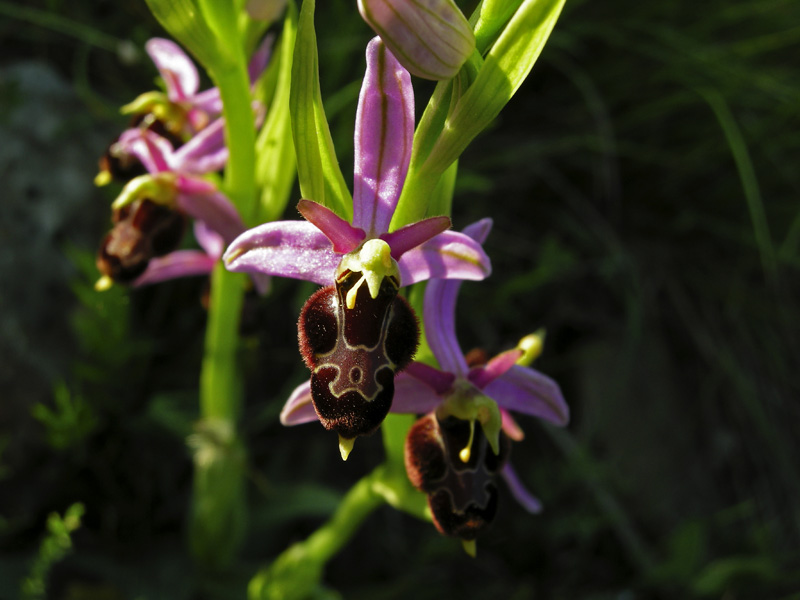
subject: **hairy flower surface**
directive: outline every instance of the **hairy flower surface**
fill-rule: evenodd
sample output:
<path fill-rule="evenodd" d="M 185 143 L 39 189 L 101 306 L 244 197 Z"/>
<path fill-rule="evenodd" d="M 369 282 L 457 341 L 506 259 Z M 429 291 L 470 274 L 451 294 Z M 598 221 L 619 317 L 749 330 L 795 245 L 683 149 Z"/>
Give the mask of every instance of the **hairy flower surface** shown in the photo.
<path fill-rule="evenodd" d="M 353 215 L 352 224 L 321 204 L 303 198 L 297 208 L 307 221 L 286 221 L 263 224 L 242 234 L 228 248 L 223 258 L 229 270 L 306 279 L 333 288 L 313 296 L 300 318 L 300 348 L 312 374 L 310 389 L 317 415 L 324 426 L 339 433 L 343 456 L 347 455 L 355 437 L 375 431 L 392 405 L 394 375 L 410 361 L 416 348 L 416 323 L 411 310 L 397 294 L 400 287 L 431 278 L 484 279 L 490 272 L 490 262 L 479 243 L 463 234 L 449 230 L 449 217 L 432 217 L 390 232 L 389 225 L 401 193 L 409 165 L 414 129 L 414 104 L 410 76 L 377 37 L 367 47 L 367 67 L 356 116 Z M 396 342 L 404 338 L 402 351 Z"/>

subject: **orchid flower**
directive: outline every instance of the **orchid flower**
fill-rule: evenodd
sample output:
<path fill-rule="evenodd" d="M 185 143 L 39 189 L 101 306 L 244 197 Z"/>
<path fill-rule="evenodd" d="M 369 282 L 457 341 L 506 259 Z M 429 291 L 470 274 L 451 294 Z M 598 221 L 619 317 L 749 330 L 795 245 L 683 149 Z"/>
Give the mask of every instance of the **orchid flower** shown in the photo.
<path fill-rule="evenodd" d="M 287 221 L 268 223 L 245 232 L 229 246 L 223 258 L 229 270 L 283 276 L 311 281 L 327 287 L 313 295 L 300 317 L 300 349 L 312 373 L 311 396 L 322 425 L 339 433 L 341 454 L 346 458 L 356 436 L 374 432 L 392 405 L 394 374 L 409 362 L 416 348 L 418 334 L 414 314 L 397 293 L 400 287 L 431 278 L 483 279 L 490 273 L 490 261 L 479 244 L 465 234 L 449 231 L 450 219 L 444 216 L 429 218 L 390 232 L 389 225 L 403 187 L 410 159 L 414 129 L 414 99 L 409 74 L 377 37 L 367 46 L 367 68 L 358 103 L 355 134 L 355 163 L 352 224 L 324 206 L 303 198 L 297 208 L 307 221 Z"/>
<path fill-rule="evenodd" d="M 526 336 L 516 349 L 502 353 L 488 361 L 475 361 L 462 353 L 455 334 L 455 305 L 461 281 L 436 279 L 428 282 L 424 302 L 424 318 L 427 341 L 441 369 L 413 361 L 396 379 L 394 401 L 391 412 L 425 414 L 412 429 L 407 441 L 406 460 L 410 478 L 415 485 L 428 493 L 435 524 L 442 532 L 462 537 L 469 552 L 478 529 L 493 518 L 496 499 L 492 481 L 495 472 L 500 472 L 516 499 L 529 511 L 535 513 L 541 510 L 541 503 L 525 489 L 512 467 L 506 462 L 508 439 L 519 441 L 525 436 L 509 411 L 540 417 L 559 425 L 567 424 L 569 411 L 558 386 L 552 379 L 531 368 L 518 364 L 532 359 L 541 347 L 538 336 Z M 305 383 L 295 388 L 280 414 L 283 425 L 295 425 L 317 419 L 311 405 L 310 386 Z M 484 219 L 466 228 L 463 232 L 479 242 L 484 242 L 491 226 L 491 219 Z M 471 485 L 463 484 L 459 490 L 441 491 L 442 482 L 459 480 L 471 477 Z M 425 475 L 431 469 L 438 474 L 431 483 Z M 459 505 L 461 511 L 452 509 L 451 501 Z M 476 420 L 481 426 L 480 431 L 475 428 Z M 445 470 L 452 475 L 443 479 Z"/>
<path fill-rule="evenodd" d="M 460 281 L 429 281 L 425 294 L 424 309 L 427 339 L 441 370 L 419 362 L 410 364 L 402 380 L 398 380 L 396 411 L 429 413 L 412 427 L 406 442 L 406 468 L 412 483 L 427 494 L 435 525 L 443 533 L 463 538 L 467 552 L 474 553 L 474 539 L 481 528 L 492 520 L 496 506 L 491 475 L 499 471 L 517 500 L 530 512 L 540 512 L 541 503 L 527 491 L 506 459 L 508 438 L 519 441 L 524 435 L 508 411 L 536 416 L 563 426 L 569 420 L 569 410 L 557 384 L 550 378 L 531 368 L 518 364 L 530 360 L 541 345 L 536 336 L 527 336 L 517 349 L 504 352 L 485 362 L 479 358 L 476 364 L 461 352 L 455 333 L 455 308 Z M 491 222 L 486 218 L 466 229 L 465 233 L 482 242 L 488 234 Z M 476 432 L 476 420 L 482 427 Z"/>
<path fill-rule="evenodd" d="M 111 207 L 115 226 L 102 242 L 97 263 L 103 276 L 96 284 L 97 289 L 105 289 L 114 281 L 139 285 L 176 277 L 208 273 L 222 254 L 222 246 L 244 231 L 244 225 L 235 207 L 214 185 L 195 174 L 221 169 L 228 154 L 220 151 L 218 142 L 222 137 L 222 129 L 212 124 L 175 152 L 167 139 L 148 129 L 130 129 L 122 134 L 119 143 L 147 169 L 148 173 L 129 180 Z M 198 241 L 206 251 L 175 251 L 183 234 L 183 215 L 187 215 L 206 225 L 195 229 Z M 256 277 L 258 289 L 263 290 L 267 281 Z M 222 240 L 219 244 L 209 238 L 210 230 Z"/>
<path fill-rule="evenodd" d="M 213 118 L 220 115 L 222 111 L 222 102 L 218 88 L 214 87 L 199 92 L 200 79 L 194 63 L 176 43 L 170 40 L 161 38 L 152 38 L 145 45 L 146 50 L 156 66 L 164 83 L 166 93 L 153 92 L 145 93 L 131 103 L 123 107 L 123 112 L 130 113 L 153 112 L 156 117 L 165 121 L 172 133 L 192 135 L 205 128 Z M 255 81 L 264 70 L 269 60 L 273 36 L 267 36 L 252 56 L 248 69 L 251 81 Z"/>
<path fill-rule="evenodd" d="M 114 179 L 126 180 L 144 173 L 142 166 L 130 152 L 126 137 L 130 138 L 138 130 L 146 130 L 165 138 L 176 148 L 176 159 L 189 161 L 194 156 L 202 156 L 208 162 L 187 170 L 198 173 L 208 172 L 220 169 L 228 156 L 223 137 L 222 104 L 219 90 L 215 87 L 199 92 L 200 78 L 193 62 L 176 43 L 168 39 L 152 38 L 144 45 L 164 81 L 165 92 L 152 91 L 141 95 L 122 109 L 122 113 L 136 115 L 131 128 L 123 133 L 108 149 L 100 162 L 100 172 L 95 180 L 97 185 L 103 185 Z M 253 55 L 248 68 L 250 79 L 254 82 L 265 69 L 270 57 L 272 36 L 267 36 Z M 264 108 L 256 107 L 260 118 Z"/>

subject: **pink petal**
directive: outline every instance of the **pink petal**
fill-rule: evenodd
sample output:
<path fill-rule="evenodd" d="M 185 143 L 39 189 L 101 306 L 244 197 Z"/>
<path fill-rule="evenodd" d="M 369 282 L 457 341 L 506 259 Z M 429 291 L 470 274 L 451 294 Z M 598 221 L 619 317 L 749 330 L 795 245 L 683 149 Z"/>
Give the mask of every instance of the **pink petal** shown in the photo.
<path fill-rule="evenodd" d="M 554 380 L 531 368 L 516 365 L 487 385 L 483 390 L 486 395 L 492 398 L 504 409 L 545 419 L 558 425 L 565 425 L 569 420 L 569 410 L 558 385 Z"/>
<path fill-rule="evenodd" d="M 170 170 L 170 163 L 172 159 L 173 151 L 172 144 L 165 138 L 151 131 L 138 128 L 132 128 L 122 132 L 116 144 L 124 151 L 137 157 L 151 175 Z"/>
<path fill-rule="evenodd" d="M 248 67 L 248 73 L 251 83 L 255 83 L 266 68 L 270 59 L 273 43 L 275 38 L 274 34 L 267 34 L 264 38 L 256 50 L 251 57 Z"/>
<path fill-rule="evenodd" d="M 457 278 L 450 280 L 434 280 L 429 282 L 426 290 L 424 302 L 424 321 L 426 325 L 426 338 L 436 358 L 443 369 L 464 378 L 469 370 L 455 333 L 455 312 L 457 298 L 461 283 Z M 476 222 L 466 227 L 463 234 L 458 234 L 469 240 L 482 252 L 480 245 L 484 242 L 492 226 L 492 220 L 487 218 Z M 433 239 L 451 235 L 453 232 L 445 232 Z M 401 270 L 406 259 L 399 260 Z"/>
<path fill-rule="evenodd" d="M 367 67 L 360 95 L 356 119 L 355 136 L 354 210 L 353 225 L 366 231 L 371 239 L 387 231 L 405 180 L 411 155 L 414 127 L 414 97 L 409 74 L 386 48 L 379 38 L 374 38 L 367 46 Z"/>
<path fill-rule="evenodd" d="M 210 256 L 217 260 L 220 259 L 225 248 L 225 243 L 221 236 L 203 221 L 195 220 L 193 229 L 195 238 L 203 250 Z"/>
<path fill-rule="evenodd" d="M 508 437 L 514 441 L 522 441 L 524 438 L 524 432 L 516 422 L 510 412 L 504 409 L 500 409 L 502 422 L 501 428 Z"/>
<path fill-rule="evenodd" d="M 537 514 L 541 512 L 543 508 L 540 501 L 528 491 L 509 462 L 501 469 L 501 475 L 505 481 L 514 498 L 530 513 Z"/>
<path fill-rule="evenodd" d="M 408 368 L 396 376 L 394 398 L 391 409 L 393 413 L 425 414 L 432 411 L 442 402 L 442 398 L 427 384 L 416 378 L 409 373 Z"/>
<path fill-rule="evenodd" d="M 294 390 L 285 404 L 280 414 L 280 422 L 285 426 L 289 426 L 312 422 L 318 420 L 312 401 L 310 389 L 310 379 L 301 384 Z"/>
<path fill-rule="evenodd" d="M 433 238 L 438 234 L 448 229 L 451 224 L 449 217 L 443 216 L 433 217 L 408 225 L 390 233 L 381 234 L 380 238 L 387 242 L 391 248 L 391 255 L 396 261 L 406 252 Z"/>
<path fill-rule="evenodd" d="M 173 153 L 169 160 L 171 170 L 182 173 L 195 174 L 203 174 L 222 170 L 228 158 L 228 150 L 225 144 L 224 133 L 224 119 L 220 118 L 214 120 Z"/>
<path fill-rule="evenodd" d="M 514 349 L 502 353 L 494 357 L 485 365 L 471 369 L 467 377 L 478 389 L 482 389 L 491 382 L 508 371 L 523 354 L 523 350 Z"/>
<path fill-rule="evenodd" d="M 196 108 L 210 115 L 216 116 L 222 114 L 222 102 L 219 90 L 216 86 L 195 94 L 192 98 L 192 105 Z"/>
<path fill-rule="evenodd" d="M 424 300 L 423 318 L 425 325 L 425 335 L 432 352 L 443 369 L 460 377 L 465 377 L 469 369 L 457 339 L 455 329 L 455 310 L 458 293 L 461 284 L 460 280 L 432 280 L 427 284 Z"/>
<path fill-rule="evenodd" d="M 398 261 L 401 273 L 401 282 L 404 286 L 421 281 L 438 278 L 453 279 L 482 280 L 491 273 L 491 263 L 480 244 L 462 233 L 446 230 L 422 245 L 407 251 Z"/>
<path fill-rule="evenodd" d="M 244 225 L 235 207 L 221 192 L 216 191 L 209 193 L 184 193 L 185 188 L 182 184 L 186 182 L 188 178 L 182 177 L 178 180 L 178 192 L 176 203 L 179 209 L 196 219 L 201 220 L 221 235 L 225 242 L 229 242 L 244 231 Z"/>
<path fill-rule="evenodd" d="M 173 102 L 185 101 L 195 94 L 199 86 L 199 76 L 193 63 L 178 45 L 169 40 L 160 38 L 152 38 L 145 45 L 146 50 L 158 69 L 166 85 L 168 97 Z"/>
<path fill-rule="evenodd" d="M 346 254 L 356 249 L 366 236 L 364 231 L 354 227 L 325 206 L 309 200 L 301 199 L 298 204 L 297 209 L 307 221 L 314 224 L 333 244 L 333 251 L 339 254 Z"/>
<path fill-rule="evenodd" d="M 451 390 L 456 377 L 453 373 L 440 370 L 424 363 L 414 361 L 405 368 L 404 373 L 418 381 L 424 383 L 427 387 L 435 392 L 438 396 L 442 396 Z"/>
<path fill-rule="evenodd" d="M 492 218 L 484 218 L 463 228 L 463 233 L 481 244 L 484 244 L 491 230 L 493 223 Z"/>
<path fill-rule="evenodd" d="M 342 257 L 333 252 L 330 241 L 317 227 L 307 221 L 278 221 L 265 224 L 246 231 L 231 243 L 223 256 L 227 269 L 238 272 L 261 273 L 310 281 L 323 285 L 332 285 L 334 281 L 334 272 Z"/>
<path fill-rule="evenodd" d="M 155 258 L 150 261 L 146 270 L 132 284 L 137 287 L 183 277 L 209 274 L 213 269 L 217 259 L 214 258 L 199 250 L 179 250 L 160 257 Z"/>

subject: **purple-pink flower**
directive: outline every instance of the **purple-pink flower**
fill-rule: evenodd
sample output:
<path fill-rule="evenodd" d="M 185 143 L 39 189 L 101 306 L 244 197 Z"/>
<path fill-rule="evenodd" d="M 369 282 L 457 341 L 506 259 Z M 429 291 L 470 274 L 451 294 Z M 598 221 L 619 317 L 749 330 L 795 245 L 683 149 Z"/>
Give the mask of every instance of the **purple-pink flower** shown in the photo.
<path fill-rule="evenodd" d="M 461 233 L 449 231 L 450 221 L 447 216 L 432 217 L 392 232 L 388 231 L 406 176 L 411 155 L 414 127 L 414 97 L 409 75 L 379 39 L 375 37 L 367 47 L 367 69 L 359 100 L 355 133 L 355 162 L 352 225 L 326 207 L 311 200 L 302 199 L 297 207 L 307 221 L 284 221 L 267 223 L 247 231 L 231 244 L 223 257 L 229 270 L 265 273 L 311 281 L 323 285 L 334 284 L 336 271 L 344 256 L 366 248 L 387 248 L 399 271 L 402 286 L 433 278 L 483 279 L 490 273 L 490 262 L 479 244 Z M 373 240 L 384 242 L 370 245 L 365 243 Z"/>
<path fill-rule="evenodd" d="M 164 91 L 150 91 L 141 95 L 122 109 L 124 113 L 133 115 L 131 126 L 110 147 L 100 162 L 101 170 L 95 182 L 101 185 L 115 179 L 124 181 L 145 172 L 144 167 L 130 151 L 126 138 L 136 135 L 137 131 L 148 130 L 171 144 L 170 158 L 180 163 L 180 167 L 175 169 L 183 172 L 204 173 L 221 169 L 228 157 L 223 137 L 222 104 L 219 90 L 215 87 L 200 91 L 200 78 L 194 63 L 177 44 L 168 39 L 151 38 L 144 47 L 157 68 L 164 85 Z M 250 78 L 254 83 L 266 67 L 270 56 L 272 37 L 268 35 L 254 53 L 249 64 Z M 256 107 L 257 112 L 263 112 L 263 107 Z"/>
<path fill-rule="evenodd" d="M 519 348 L 507 351 L 479 364 L 471 364 L 460 348 L 455 331 L 455 308 L 461 281 L 435 279 L 428 282 L 424 300 L 424 318 L 427 341 L 440 368 L 413 361 L 396 379 L 394 401 L 391 412 L 427 415 L 412 429 L 413 453 L 423 458 L 406 457 L 412 481 L 422 485 L 419 464 L 435 463 L 442 478 L 433 478 L 438 482 L 460 480 L 462 490 L 483 489 L 498 471 L 516 499 L 530 512 L 540 512 L 541 504 L 524 486 L 509 463 L 505 461 L 507 440 L 522 440 L 523 434 L 510 412 L 540 417 L 558 425 L 565 425 L 569 418 L 569 409 L 556 382 L 534 369 L 517 364 L 524 351 Z M 471 540 L 479 527 L 493 516 L 493 493 L 471 503 L 468 493 L 460 510 L 453 513 L 447 499 L 454 497 L 455 491 L 437 494 L 438 488 L 426 480 L 425 484 L 438 527 L 444 532 Z M 281 414 L 283 425 L 294 425 L 315 420 L 316 416 L 310 405 L 310 389 L 307 382 L 294 389 Z M 466 228 L 464 232 L 479 242 L 484 241 L 491 227 L 491 220 L 484 219 Z M 449 480 L 440 472 L 446 467 L 451 473 Z M 432 447 L 438 447 L 439 454 L 432 458 Z M 452 446 L 457 438 L 462 444 L 457 449 Z M 470 486 L 463 482 L 464 477 L 469 477 Z"/>
<path fill-rule="evenodd" d="M 97 265 L 103 276 L 96 287 L 102 290 L 114 281 L 141 285 L 178 277 L 209 273 L 221 257 L 224 246 L 244 231 L 244 225 L 235 207 L 216 187 L 201 176 L 223 169 L 228 158 L 219 90 L 214 88 L 199 92 L 199 75 L 193 63 L 175 42 L 154 37 L 145 45 L 164 82 L 165 92 L 145 93 L 125 109 L 138 115 L 133 126 L 121 133 L 101 163 L 105 169 L 97 178 L 99 184 L 109 181 L 113 173 L 127 183 L 112 206 L 113 229 L 105 236 L 98 254 Z M 269 55 L 271 39 L 266 37 L 250 62 L 250 78 L 254 81 L 265 68 Z M 177 250 L 185 228 L 186 217 L 195 218 L 195 234 L 201 250 Z M 256 126 L 263 117 L 263 108 L 254 103 Z M 264 291 L 267 278 L 255 276 L 257 288 Z"/>
<path fill-rule="evenodd" d="M 329 287 L 312 297 L 302 313 L 299 327 L 301 351 L 312 373 L 309 391 L 322 425 L 339 433 L 341 454 L 346 458 L 356 436 L 374 432 L 387 413 L 392 401 L 394 376 L 413 356 L 418 335 L 412 311 L 396 293 L 403 286 L 433 278 L 484 279 L 490 272 L 489 260 L 479 243 L 463 233 L 448 231 L 450 220 L 447 216 L 432 217 L 389 232 L 389 226 L 404 184 L 410 160 L 414 130 L 414 101 L 410 75 L 377 37 L 367 47 L 367 68 L 358 104 L 355 133 L 355 158 L 352 224 L 322 205 L 304 198 L 297 207 L 306 220 L 267 223 L 243 233 L 228 248 L 223 258 L 229 270 L 305 279 Z"/>

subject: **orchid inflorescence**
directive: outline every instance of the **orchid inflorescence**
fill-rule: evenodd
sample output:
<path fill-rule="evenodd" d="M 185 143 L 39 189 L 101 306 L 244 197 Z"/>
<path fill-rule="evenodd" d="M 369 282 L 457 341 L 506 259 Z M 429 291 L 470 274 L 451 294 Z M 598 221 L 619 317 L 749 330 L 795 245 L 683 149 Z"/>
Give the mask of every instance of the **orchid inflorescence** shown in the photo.
<path fill-rule="evenodd" d="M 533 10 L 530 2 L 488 2 L 470 22 L 452 0 L 357 0 L 360 13 L 378 35 L 366 47 L 366 69 L 356 111 L 353 198 L 341 180 L 323 113 L 319 109 L 318 85 L 305 65 L 317 63 L 312 0 L 305 0 L 299 18 L 293 1 L 287 6 L 278 60 L 269 61 L 274 37 L 265 35 L 245 63 L 245 52 L 227 47 L 224 34 L 236 33 L 235 20 L 199 1 L 199 14 L 166 11 L 157 0 L 149 0 L 156 16 L 200 58 L 220 85 L 200 92 L 197 68 L 177 44 L 165 39 L 152 39 L 146 47 L 164 82 L 164 91 L 144 94 L 123 109 L 134 118 L 102 159 L 98 185 L 117 180 L 125 185 L 112 205 L 113 228 L 104 238 L 97 256 L 101 290 L 115 282 L 139 286 L 186 275 L 215 274 L 221 295 L 241 293 L 228 277 L 230 272 L 247 273 L 263 294 L 271 277 L 297 278 L 323 286 L 306 301 L 298 321 L 299 351 L 311 375 L 290 394 L 279 419 L 286 426 L 316 421 L 337 434 L 341 457 L 346 460 L 357 437 L 374 434 L 392 412 L 417 416 L 400 449 L 387 447 L 388 463 L 402 455 L 408 482 L 427 497 L 426 515 L 443 534 L 460 538 L 473 555 L 475 539 L 492 520 L 497 506 L 496 478 L 503 478 L 516 499 L 530 512 L 542 510 L 539 501 L 526 490 L 508 461 L 511 443 L 524 437 L 511 412 L 534 416 L 562 426 L 570 413 L 556 382 L 528 366 L 541 348 L 541 335 L 528 336 L 515 348 L 491 358 L 481 352 L 463 353 L 456 338 L 455 302 L 462 281 L 488 278 L 492 267 L 483 246 L 493 223 L 487 218 L 454 232 L 448 213 L 453 190 L 441 185 L 465 146 L 496 115 L 527 74 L 558 15 L 562 1 Z M 303 219 L 252 221 L 253 182 L 252 156 L 234 144 L 249 130 L 250 139 L 263 135 L 274 147 L 295 148 L 301 193 L 308 195 L 295 206 Z M 440 81 L 416 129 L 412 75 Z M 247 2 L 246 32 L 251 36 L 258 15 L 277 16 L 287 2 Z M 248 95 L 269 68 L 289 87 L 273 86 L 269 104 Z M 237 93 L 226 86 L 230 63 L 239 66 L 239 110 L 250 110 L 244 119 L 225 103 Z M 191 218 L 199 249 L 180 249 L 182 237 Z M 410 285 L 420 292 L 419 315 L 402 291 Z M 545 36 L 522 42 L 525 27 L 535 25 Z M 213 410 L 213 418 L 235 423 L 236 411 Z M 282 127 L 278 111 L 288 105 L 292 128 Z M 208 51 L 207 43 L 221 52 L 218 65 Z M 501 94 L 495 86 L 500 73 L 507 87 Z M 386 500 L 414 512 L 394 495 Z M 236 347 L 213 338 L 215 347 Z M 416 361 L 419 345 L 428 350 Z"/>

